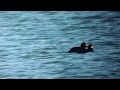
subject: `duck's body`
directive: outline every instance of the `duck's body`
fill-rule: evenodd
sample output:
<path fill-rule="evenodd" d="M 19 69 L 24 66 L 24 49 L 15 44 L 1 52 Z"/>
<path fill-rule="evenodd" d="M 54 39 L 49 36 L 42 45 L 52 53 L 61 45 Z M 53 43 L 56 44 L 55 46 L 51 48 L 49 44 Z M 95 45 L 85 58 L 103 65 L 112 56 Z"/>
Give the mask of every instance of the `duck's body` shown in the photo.
<path fill-rule="evenodd" d="M 69 53 L 74 52 L 78 52 L 78 49 L 81 47 L 74 47 L 72 48 L 68 51 Z"/>
<path fill-rule="evenodd" d="M 86 51 L 86 49 L 79 47 L 75 47 L 71 48 L 68 52 L 70 53 L 74 52 L 79 53 L 85 53 Z"/>
<path fill-rule="evenodd" d="M 75 47 L 71 48 L 68 52 L 70 53 L 74 52 L 79 53 L 86 53 L 86 51 L 85 47 L 87 46 L 86 43 L 83 42 L 80 47 Z"/>

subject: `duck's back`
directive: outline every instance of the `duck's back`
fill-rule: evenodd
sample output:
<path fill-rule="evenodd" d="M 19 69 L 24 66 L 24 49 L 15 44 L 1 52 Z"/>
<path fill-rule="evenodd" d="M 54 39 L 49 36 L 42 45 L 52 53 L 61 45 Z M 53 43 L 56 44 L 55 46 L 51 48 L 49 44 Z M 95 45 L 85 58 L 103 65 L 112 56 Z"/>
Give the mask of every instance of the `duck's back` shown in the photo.
<path fill-rule="evenodd" d="M 71 53 L 73 52 L 80 53 L 86 53 L 88 51 L 84 48 L 78 47 L 74 47 L 72 48 L 67 52 Z"/>
<path fill-rule="evenodd" d="M 74 47 L 72 48 L 68 51 L 69 53 L 74 52 L 79 52 L 80 47 Z"/>

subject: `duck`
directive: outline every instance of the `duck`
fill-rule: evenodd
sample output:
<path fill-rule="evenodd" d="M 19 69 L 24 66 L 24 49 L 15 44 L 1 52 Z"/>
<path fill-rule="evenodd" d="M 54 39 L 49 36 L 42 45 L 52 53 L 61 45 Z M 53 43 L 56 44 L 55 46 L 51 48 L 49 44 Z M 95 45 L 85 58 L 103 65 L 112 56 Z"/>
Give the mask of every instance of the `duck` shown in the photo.
<path fill-rule="evenodd" d="M 80 46 L 81 47 L 74 47 L 69 50 L 68 53 L 83 53 L 94 52 L 93 48 L 95 47 L 91 44 L 89 44 L 89 45 L 84 42 L 82 42 Z M 87 47 L 87 48 L 86 49 L 86 47 Z"/>
<path fill-rule="evenodd" d="M 95 47 L 91 44 L 90 43 L 86 52 L 94 52 L 93 48 Z"/>
<path fill-rule="evenodd" d="M 81 47 L 74 47 L 69 50 L 68 53 L 74 53 L 72 52 L 81 53 L 86 53 L 87 49 L 86 50 L 87 44 L 84 42 L 82 42 L 80 46 Z"/>

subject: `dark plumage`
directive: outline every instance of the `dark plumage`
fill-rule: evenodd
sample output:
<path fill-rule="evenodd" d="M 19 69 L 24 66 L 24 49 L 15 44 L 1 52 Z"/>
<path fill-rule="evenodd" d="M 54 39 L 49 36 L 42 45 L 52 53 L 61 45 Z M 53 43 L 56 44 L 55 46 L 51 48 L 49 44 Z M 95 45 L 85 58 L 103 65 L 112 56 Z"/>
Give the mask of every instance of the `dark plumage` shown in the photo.
<path fill-rule="evenodd" d="M 85 42 L 83 42 L 80 47 L 75 47 L 71 48 L 68 52 L 70 53 L 74 52 L 79 53 L 85 53 L 86 51 L 85 47 L 87 46 Z"/>
<path fill-rule="evenodd" d="M 68 53 L 74 53 L 72 52 L 81 53 L 93 52 L 93 45 L 91 43 L 88 47 L 88 49 L 86 49 L 87 45 L 85 42 L 83 42 L 80 47 L 74 47 L 69 50 Z"/>
<path fill-rule="evenodd" d="M 88 47 L 87 52 L 93 52 L 93 45 L 91 43 Z"/>

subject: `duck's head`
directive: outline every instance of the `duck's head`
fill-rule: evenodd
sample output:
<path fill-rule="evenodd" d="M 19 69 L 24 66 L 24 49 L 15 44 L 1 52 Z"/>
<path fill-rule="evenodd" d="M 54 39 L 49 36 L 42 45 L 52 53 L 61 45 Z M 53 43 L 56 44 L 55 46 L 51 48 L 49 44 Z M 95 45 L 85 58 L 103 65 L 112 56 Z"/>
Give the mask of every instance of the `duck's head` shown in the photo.
<path fill-rule="evenodd" d="M 84 48 L 88 46 L 84 41 L 82 44 L 81 42 L 81 47 Z"/>
<path fill-rule="evenodd" d="M 91 43 L 88 47 L 88 50 L 93 50 L 94 47 Z"/>

